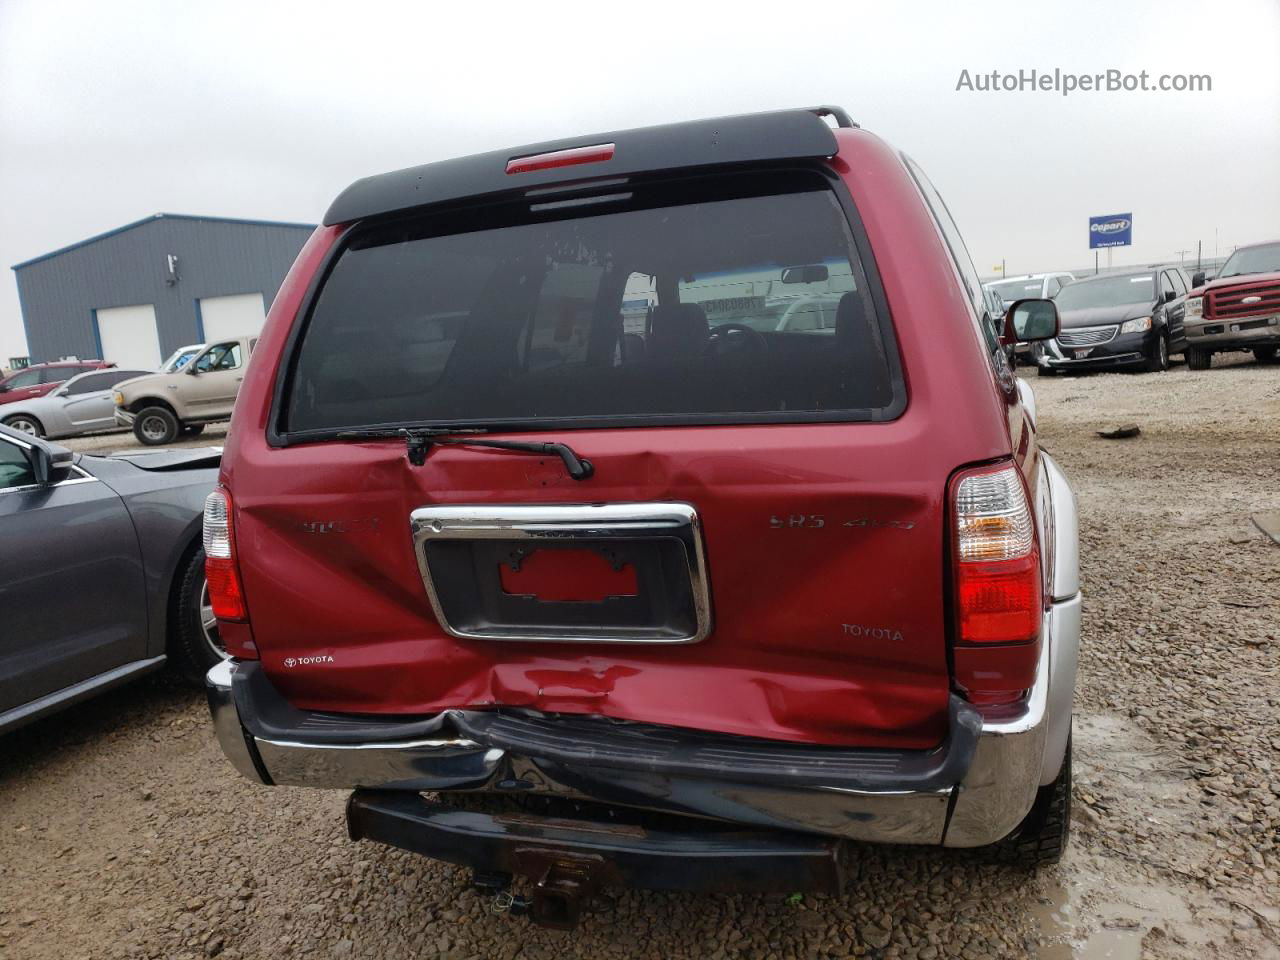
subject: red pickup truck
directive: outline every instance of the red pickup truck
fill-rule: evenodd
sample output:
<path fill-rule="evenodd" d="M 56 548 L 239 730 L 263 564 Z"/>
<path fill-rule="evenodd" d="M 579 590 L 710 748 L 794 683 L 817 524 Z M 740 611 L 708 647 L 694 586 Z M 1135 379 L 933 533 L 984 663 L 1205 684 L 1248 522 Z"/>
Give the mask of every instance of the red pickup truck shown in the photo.
<path fill-rule="evenodd" d="M 918 166 L 833 107 L 733 117 L 583 137 L 425 165 L 358 181 L 336 199 L 276 296 L 233 415 L 218 488 L 205 505 L 210 601 L 231 659 L 210 671 L 207 684 L 218 739 L 237 770 L 257 782 L 350 789 L 349 833 L 474 868 L 477 883 L 546 924 L 568 926 L 599 884 L 680 889 L 839 889 L 837 845 L 845 839 L 964 848 L 1027 867 L 1059 857 L 1069 825 L 1071 709 L 1080 621 L 1075 502 L 1065 476 L 1037 444 L 1033 395 L 1006 363 L 1004 346 L 1057 334 L 1056 306 L 1039 298 L 1010 303 L 1007 320 L 992 315 L 950 212 Z M 831 317 L 780 327 L 774 315 L 785 297 L 831 305 Z M 507 887 L 516 876 L 535 881 L 528 902 Z"/>
<path fill-rule="evenodd" d="M 1229 257 L 1213 280 L 1206 281 L 1203 271 L 1194 275 L 1186 304 L 1187 363 L 1190 369 L 1201 370 L 1210 368 L 1214 352 L 1251 351 L 1259 363 L 1275 362 L 1280 345 L 1280 241 L 1238 247 Z"/>

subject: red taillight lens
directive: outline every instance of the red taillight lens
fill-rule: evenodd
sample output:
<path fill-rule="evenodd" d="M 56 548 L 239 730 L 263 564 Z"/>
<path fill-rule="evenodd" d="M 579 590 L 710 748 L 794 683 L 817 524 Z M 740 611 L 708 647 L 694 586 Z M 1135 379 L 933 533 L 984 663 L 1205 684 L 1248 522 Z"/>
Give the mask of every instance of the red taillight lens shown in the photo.
<path fill-rule="evenodd" d="M 614 143 L 607 143 L 580 147 L 510 159 L 506 166 L 505 171 L 507 175 L 525 173 L 547 169 L 602 162 L 612 158 L 615 148 Z"/>
<path fill-rule="evenodd" d="M 1039 638 L 1042 612 L 1041 579 L 1037 552 L 1020 559 L 1000 562 L 974 562 L 958 564 L 956 580 L 956 609 L 958 634 L 962 643 L 997 644 L 1033 642 Z"/>
<path fill-rule="evenodd" d="M 953 655 L 956 683 L 974 703 L 985 705 L 1006 704 L 1019 700 L 1034 681 L 1043 613 L 1042 572 L 1033 516 L 1020 472 L 1008 465 L 962 472 L 953 479 L 951 492 L 952 526 L 952 578 L 955 629 Z"/>
<path fill-rule="evenodd" d="M 243 621 L 247 619 L 247 612 L 237 568 L 232 520 L 232 505 L 230 496 L 225 490 L 215 490 L 206 498 L 203 522 L 203 542 L 206 558 L 206 577 L 208 582 L 210 602 L 215 616 L 220 620 Z"/>

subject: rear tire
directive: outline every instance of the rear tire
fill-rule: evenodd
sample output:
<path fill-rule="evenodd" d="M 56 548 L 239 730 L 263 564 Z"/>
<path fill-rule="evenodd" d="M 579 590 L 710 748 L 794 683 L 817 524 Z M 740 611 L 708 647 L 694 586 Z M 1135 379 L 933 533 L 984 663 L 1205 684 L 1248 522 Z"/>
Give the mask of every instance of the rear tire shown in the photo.
<path fill-rule="evenodd" d="M 1212 363 L 1212 352 L 1204 348 L 1188 347 L 1185 352 L 1185 357 L 1188 368 L 1192 370 L 1206 370 L 1210 368 Z"/>
<path fill-rule="evenodd" d="M 4 418 L 3 423 L 11 428 L 38 438 L 44 436 L 44 429 L 42 423 L 35 417 L 24 414 L 19 414 Z"/>
<path fill-rule="evenodd" d="M 228 656 L 218 633 L 218 626 L 209 603 L 204 550 L 198 547 L 180 571 L 175 602 L 169 631 L 168 652 L 171 664 L 182 679 L 194 686 L 203 688 L 205 673 Z"/>
<path fill-rule="evenodd" d="M 1054 863 L 1060 859 L 1068 844 L 1070 832 L 1072 744 L 1069 735 L 1061 770 L 1053 782 L 1039 788 L 1032 808 L 1019 826 L 1006 838 L 982 850 L 992 862 L 1027 870 Z"/>
<path fill-rule="evenodd" d="M 1164 372 L 1168 370 L 1170 365 L 1169 356 L 1169 343 L 1167 333 L 1161 331 L 1157 336 L 1150 355 L 1147 359 L 1145 368 L 1147 372 Z"/>
<path fill-rule="evenodd" d="M 1036 365 L 1037 377 L 1052 377 L 1057 372 L 1050 368 Z"/>
<path fill-rule="evenodd" d="M 1252 349 L 1253 356 L 1258 363 L 1267 364 L 1276 362 L 1278 350 L 1277 346 L 1269 346 L 1267 347 L 1257 347 Z"/>
<path fill-rule="evenodd" d="M 156 446 L 172 443 L 179 435 L 181 426 L 177 418 L 170 409 L 160 406 L 145 407 L 137 413 L 133 426 L 133 433 L 139 442 L 148 446 Z"/>

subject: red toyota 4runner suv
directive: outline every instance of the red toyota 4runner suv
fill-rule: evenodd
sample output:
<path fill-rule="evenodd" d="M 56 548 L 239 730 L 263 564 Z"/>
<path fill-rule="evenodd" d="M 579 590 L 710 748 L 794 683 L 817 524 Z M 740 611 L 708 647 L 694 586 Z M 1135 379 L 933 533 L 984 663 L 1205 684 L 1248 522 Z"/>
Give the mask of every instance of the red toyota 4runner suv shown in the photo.
<path fill-rule="evenodd" d="M 1000 330 L 947 208 L 916 164 L 830 107 L 718 119 L 585 137 L 442 162 L 360 180 L 341 194 L 299 256 L 274 303 L 235 408 L 218 488 L 205 507 L 210 597 L 231 659 L 208 674 L 209 696 L 220 744 L 240 772 L 259 783 L 351 789 L 349 833 L 474 868 L 478 882 L 544 923 L 568 925 L 597 884 L 683 889 L 839 889 L 837 845 L 842 839 L 974 848 L 1025 866 L 1057 859 L 1069 831 L 1071 709 L 1080 621 L 1075 503 L 1065 477 L 1037 444 L 1033 396 L 1005 363 L 1004 342 L 1053 337 L 1058 315 L 1051 300 L 1018 300 Z M 790 296 L 820 307 L 780 330 L 778 304 Z M 505 889 L 514 875 L 535 881 L 530 902 Z"/>

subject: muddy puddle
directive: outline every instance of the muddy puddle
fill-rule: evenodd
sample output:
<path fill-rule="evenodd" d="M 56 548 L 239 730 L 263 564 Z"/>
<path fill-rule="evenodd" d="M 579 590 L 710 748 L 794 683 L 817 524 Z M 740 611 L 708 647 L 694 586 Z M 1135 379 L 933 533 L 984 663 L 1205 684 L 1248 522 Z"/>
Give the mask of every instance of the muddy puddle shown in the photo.
<path fill-rule="evenodd" d="M 1272 922 L 1269 905 L 1248 909 L 1228 895 L 1182 879 L 1182 867 L 1214 856 L 1196 827 L 1202 814 L 1191 772 L 1175 754 L 1125 717 L 1107 714 L 1077 716 L 1074 727 L 1073 841 L 1057 873 L 1046 876 L 1032 913 L 1041 933 L 1036 960 L 1136 960 L 1213 955 L 1236 930 L 1258 932 L 1259 922 L 1271 929 L 1280 924 L 1280 910 Z M 1168 860 L 1158 865 L 1124 858 L 1129 838 L 1137 834 L 1167 835 Z M 1111 849 L 1103 850 L 1095 843 L 1082 843 L 1084 835 Z"/>

